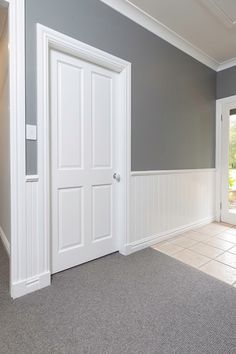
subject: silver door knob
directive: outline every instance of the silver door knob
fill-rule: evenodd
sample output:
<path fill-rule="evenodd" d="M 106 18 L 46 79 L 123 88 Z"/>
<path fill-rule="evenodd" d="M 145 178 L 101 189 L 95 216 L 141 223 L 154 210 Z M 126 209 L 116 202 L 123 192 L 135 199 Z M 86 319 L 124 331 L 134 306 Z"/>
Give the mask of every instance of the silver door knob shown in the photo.
<path fill-rule="evenodd" d="M 113 175 L 113 179 L 114 179 L 118 182 L 120 182 L 121 178 L 119 174 L 118 173 L 114 173 Z"/>

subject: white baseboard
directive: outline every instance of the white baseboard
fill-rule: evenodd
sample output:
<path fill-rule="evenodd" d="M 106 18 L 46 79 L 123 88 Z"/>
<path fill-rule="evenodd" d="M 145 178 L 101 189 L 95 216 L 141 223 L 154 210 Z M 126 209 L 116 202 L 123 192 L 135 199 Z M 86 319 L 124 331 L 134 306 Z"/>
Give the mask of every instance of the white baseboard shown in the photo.
<path fill-rule="evenodd" d="M 120 250 L 120 253 L 125 256 L 129 255 L 133 253 L 151 246 L 155 244 L 171 238 L 182 233 L 193 230 L 200 227 L 208 224 L 216 220 L 216 216 L 214 216 L 199 220 L 193 223 L 181 226 L 177 228 L 163 232 L 159 234 L 147 237 L 141 240 L 128 244 Z"/>
<path fill-rule="evenodd" d="M 0 225 L 0 237 L 5 248 L 8 255 L 9 257 L 10 255 L 10 244 L 4 232 L 3 231 L 3 230 Z"/>
<path fill-rule="evenodd" d="M 50 272 L 46 272 L 44 273 L 39 275 L 33 278 L 26 279 L 22 281 L 16 282 L 18 283 L 13 283 L 11 289 L 11 295 L 13 299 L 17 298 L 41 289 L 50 285 L 51 283 L 51 276 Z"/>

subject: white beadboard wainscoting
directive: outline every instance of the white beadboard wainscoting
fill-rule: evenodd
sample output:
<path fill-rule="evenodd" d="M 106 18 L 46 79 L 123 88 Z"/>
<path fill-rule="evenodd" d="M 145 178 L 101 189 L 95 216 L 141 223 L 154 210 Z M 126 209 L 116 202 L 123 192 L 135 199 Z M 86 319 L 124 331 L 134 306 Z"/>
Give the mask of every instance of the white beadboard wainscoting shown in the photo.
<path fill-rule="evenodd" d="M 171 236 L 197 227 L 215 220 L 215 195 L 216 173 L 215 169 L 204 169 L 201 170 L 159 171 L 137 172 L 131 173 L 130 208 L 130 213 L 128 229 L 130 230 L 127 241 L 121 248 L 121 253 L 126 255 L 156 243 Z M 26 176 L 26 221 L 24 239 L 19 247 L 19 259 L 18 276 L 12 286 L 12 296 L 16 298 L 44 287 L 50 285 L 51 280 L 50 273 L 50 259 L 49 251 L 50 247 L 49 242 L 46 238 L 46 232 L 43 220 L 49 216 L 44 216 L 40 206 L 42 203 L 42 198 L 39 187 L 39 176 Z"/>
<path fill-rule="evenodd" d="M 130 208 L 131 208 L 130 237 L 129 243 L 126 248 L 126 254 L 128 254 L 156 243 L 177 234 L 211 222 L 216 219 L 215 189 L 216 179 L 216 169 L 197 169 L 195 170 L 153 171 L 131 173 L 131 185 Z"/>
<path fill-rule="evenodd" d="M 50 274 L 46 266 L 45 253 L 44 226 L 41 221 L 41 213 L 39 209 L 39 202 L 40 198 L 39 191 L 39 180 L 38 176 L 27 176 L 26 179 L 26 216 L 25 235 L 24 242 L 19 246 L 21 258 L 17 281 L 14 282 L 12 286 L 12 297 L 16 298 L 40 289 L 50 284 Z"/>

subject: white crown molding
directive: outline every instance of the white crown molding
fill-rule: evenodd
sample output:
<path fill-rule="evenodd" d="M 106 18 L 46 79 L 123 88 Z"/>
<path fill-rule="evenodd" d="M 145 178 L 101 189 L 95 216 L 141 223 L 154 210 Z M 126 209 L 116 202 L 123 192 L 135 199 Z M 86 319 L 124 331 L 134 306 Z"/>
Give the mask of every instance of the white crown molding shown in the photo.
<path fill-rule="evenodd" d="M 219 64 L 219 66 L 217 70 L 217 71 L 221 71 L 232 67 L 236 66 L 236 58 L 232 58 L 232 59 L 225 61 Z"/>
<path fill-rule="evenodd" d="M 217 71 L 220 63 L 215 60 L 183 38 L 175 32 L 170 29 L 148 14 L 127 0 L 99 0 L 112 8 L 148 30 L 166 41 L 187 54 L 194 58 L 205 65 Z"/>

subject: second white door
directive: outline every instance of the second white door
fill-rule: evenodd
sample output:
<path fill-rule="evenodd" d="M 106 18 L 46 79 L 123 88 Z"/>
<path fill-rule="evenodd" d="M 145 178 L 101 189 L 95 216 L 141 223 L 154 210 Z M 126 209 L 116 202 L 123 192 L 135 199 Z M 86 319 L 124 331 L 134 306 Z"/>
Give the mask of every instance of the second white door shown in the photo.
<path fill-rule="evenodd" d="M 51 221 L 52 243 L 52 274 L 119 250 L 119 237 L 116 231 L 119 220 L 119 205 L 118 201 L 120 191 L 118 163 L 119 157 L 119 151 L 117 141 L 118 102 L 119 74 L 81 60 L 75 57 L 53 50 L 51 54 L 50 76 L 51 158 Z"/>

